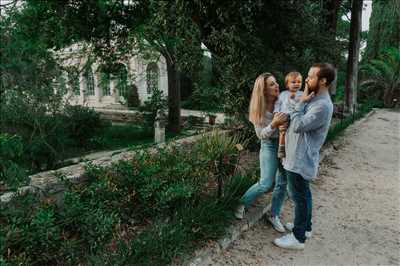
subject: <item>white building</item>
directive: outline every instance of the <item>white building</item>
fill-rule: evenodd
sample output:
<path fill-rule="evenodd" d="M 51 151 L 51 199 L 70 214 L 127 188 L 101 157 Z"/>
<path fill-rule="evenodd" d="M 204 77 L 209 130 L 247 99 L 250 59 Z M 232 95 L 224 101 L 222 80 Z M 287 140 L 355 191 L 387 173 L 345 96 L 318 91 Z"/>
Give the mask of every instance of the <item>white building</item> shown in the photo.
<path fill-rule="evenodd" d="M 125 61 L 118 62 L 119 67 L 118 74 L 109 74 L 101 69 L 101 62 L 94 60 L 92 64 L 87 64 L 89 58 L 85 52 L 89 48 L 75 44 L 56 53 L 63 66 L 68 69 L 59 80 L 66 85 L 67 90 L 66 99 L 73 105 L 83 105 L 96 108 L 125 109 L 127 108 L 128 95 L 133 94 L 132 90 L 137 90 L 138 97 L 141 104 L 151 96 L 152 92 L 156 87 L 163 92 L 166 97 L 168 94 L 168 83 L 167 68 L 165 58 L 161 56 L 157 60 L 151 61 L 147 61 L 138 55 L 134 55 Z"/>

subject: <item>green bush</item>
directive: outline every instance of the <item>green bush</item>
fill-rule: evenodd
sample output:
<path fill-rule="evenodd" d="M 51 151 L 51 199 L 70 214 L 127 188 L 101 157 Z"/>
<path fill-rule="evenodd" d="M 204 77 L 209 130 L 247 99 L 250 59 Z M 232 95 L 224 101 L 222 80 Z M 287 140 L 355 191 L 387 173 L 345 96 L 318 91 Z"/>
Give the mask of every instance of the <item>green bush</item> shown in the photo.
<path fill-rule="evenodd" d="M 239 146 L 239 136 L 232 137 L 227 134 L 222 134 L 217 131 L 214 131 L 209 134 L 202 137 L 195 145 L 194 149 L 197 149 L 200 155 L 200 160 L 203 160 L 209 171 L 215 177 L 218 184 L 218 195 L 221 196 L 223 192 L 223 183 L 226 182 L 227 177 L 232 176 L 238 163 L 239 153 L 243 146 Z"/>
<path fill-rule="evenodd" d="M 128 107 L 139 107 L 140 105 L 140 101 L 138 93 L 138 88 L 133 84 L 132 84 L 127 87 L 127 103 Z"/>
<path fill-rule="evenodd" d="M 157 110 L 160 110 L 165 113 L 167 109 L 167 99 L 163 92 L 158 89 L 154 89 L 156 90 L 153 90 L 151 95 L 149 99 L 145 101 L 143 105 L 139 107 L 139 110 L 145 112 L 144 116 L 146 125 L 149 127 L 153 127 L 157 113 Z"/>
<path fill-rule="evenodd" d="M 28 181 L 28 177 L 26 172 L 24 170 L 19 164 L 23 153 L 23 145 L 21 137 L 17 136 L 16 135 L 12 136 L 8 134 L 0 134 L 0 185 L 4 185 L 7 189 L 11 188 L 15 188 L 24 183 Z"/>
<path fill-rule="evenodd" d="M 182 102 L 182 108 L 196 110 L 201 110 L 207 112 L 213 113 L 218 112 L 223 112 L 224 94 L 224 90 L 220 87 L 212 86 L 208 84 L 196 84 L 193 93 L 188 100 Z"/>
<path fill-rule="evenodd" d="M 340 120 L 340 122 L 334 125 L 334 126 L 329 129 L 327 136 L 326 141 L 331 141 L 334 139 L 344 131 L 348 126 L 352 124 L 357 120 L 361 118 L 366 114 L 372 110 L 372 108 L 377 107 L 375 101 L 371 101 L 364 104 L 360 105 L 359 109 L 353 114 Z"/>
<path fill-rule="evenodd" d="M 36 172 L 54 168 L 58 162 L 64 159 L 69 150 L 86 148 L 90 143 L 90 138 L 106 127 L 100 119 L 98 114 L 93 110 L 86 107 L 78 106 L 67 106 L 63 109 L 64 113 L 56 112 L 46 112 L 46 109 L 41 107 L 33 107 L 25 103 L 26 99 L 20 99 L 16 97 L 11 97 L 8 103 L 0 106 L 2 113 L 0 120 L 0 127 L 2 132 L 6 132 L 12 134 L 18 134 L 21 138 L 24 149 L 21 155 L 21 162 L 24 167 L 32 172 Z"/>
<path fill-rule="evenodd" d="M 364 100 L 374 99 L 378 99 L 383 102 L 385 107 L 393 107 L 395 104 L 394 100 L 400 93 L 400 48 L 391 47 L 383 51 L 378 57 L 378 59 L 373 59 L 361 66 L 361 75 L 363 78 L 360 84 L 360 98 Z"/>
<path fill-rule="evenodd" d="M 209 176 L 208 161 L 204 160 L 204 154 L 201 149 L 188 149 L 184 146 L 172 146 L 158 149 L 158 153 L 148 152 L 140 152 L 130 161 L 120 161 L 107 168 L 88 165 L 86 174 L 87 184 L 73 184 L 67 183 L 68 191 L 64 193 L 61 206 L 56 205 L 52 198 L 41 200 L 32 196 L 17 197 L 8 206 L 0 206 L 0 253 L 3 261 L 13 264 L 34 265 L 45 265 L 61 263 L 73 265 L 81 264 L 118 265 L 165 265 L 170 263 L 177 257 L 191 251 L 208 240 L 221 237 L 233 216 L 233 211 L 241 194 L 248 186 L 251 180 L 247 177 L 233 176 L 227 179 L 223 196 L 218 198 L 215 189 L 209 187 L 209 182 L 215 178 Z M 225 157 L 217 154 L 216 150 L 223 153 L 230 151 L 232 141 L 225 141 L 227 148 L 214 149 L 216 158 Z M 229 163 L 223 159 L 222 163 Z"/>
<path fill-rule="evenodd" d="M 78 105 L 74 106 L 67 106 L 64 111 L 65 126 L 69 136 L 80 146 L 84 146 L 88 144 L 89 139 L 102 129 L 104 128 L 105 124 L 100 120 L 100 115 L 90 108 Z"/>

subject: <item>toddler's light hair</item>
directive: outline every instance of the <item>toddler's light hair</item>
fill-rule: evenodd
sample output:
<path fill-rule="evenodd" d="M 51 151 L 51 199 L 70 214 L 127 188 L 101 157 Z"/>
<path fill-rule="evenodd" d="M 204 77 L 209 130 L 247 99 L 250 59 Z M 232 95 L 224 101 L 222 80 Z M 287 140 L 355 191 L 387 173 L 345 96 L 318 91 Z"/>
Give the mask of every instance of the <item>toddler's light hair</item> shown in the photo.
<path fill-rule="evenodd" d="M 288 83 L 291 78 L 295 78 L 300 77 L 302 80 L 302 76 L 300 72 L 294 71 L 292 71 L 288 73 L 285 77 L 285 85 L 286 89 L 288 87 Z"/>

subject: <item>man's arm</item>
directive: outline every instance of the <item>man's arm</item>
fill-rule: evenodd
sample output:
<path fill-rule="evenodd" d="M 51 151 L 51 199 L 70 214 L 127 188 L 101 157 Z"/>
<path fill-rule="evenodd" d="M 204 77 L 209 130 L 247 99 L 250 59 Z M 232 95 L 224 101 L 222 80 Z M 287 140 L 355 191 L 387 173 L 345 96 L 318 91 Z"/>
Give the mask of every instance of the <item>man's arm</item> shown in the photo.
<path fill-rule="evenodd" d="M 302 101 L 296 104 L 295 111 L 290 114 L 290 123 L 295 133 L 301 133 L 311 131 L 319 128 L 324 125 L 329 118 L 329 107 L 325 105 L 321 104 L 317 104 L 313 106 L 305 113 L 305 105 Z"/>

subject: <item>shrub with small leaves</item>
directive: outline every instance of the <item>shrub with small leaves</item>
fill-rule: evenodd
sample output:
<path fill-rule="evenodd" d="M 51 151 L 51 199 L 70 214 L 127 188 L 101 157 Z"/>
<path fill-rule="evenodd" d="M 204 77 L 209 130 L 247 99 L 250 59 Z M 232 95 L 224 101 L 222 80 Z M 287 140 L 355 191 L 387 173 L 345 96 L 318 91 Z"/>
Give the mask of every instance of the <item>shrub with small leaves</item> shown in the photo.
<path fill-rule="evenodd" d="M 16 135 L 12 136 L 8 134 L 0 134 L 0 185 L 3 185 L 7 188 L 14 188 L 28 181 L 28 177 L 26 172 L 24 170 L 19 164 L 19 162 L 23 153 L 23 146 L 21 137 L 17 136 Z"/>

